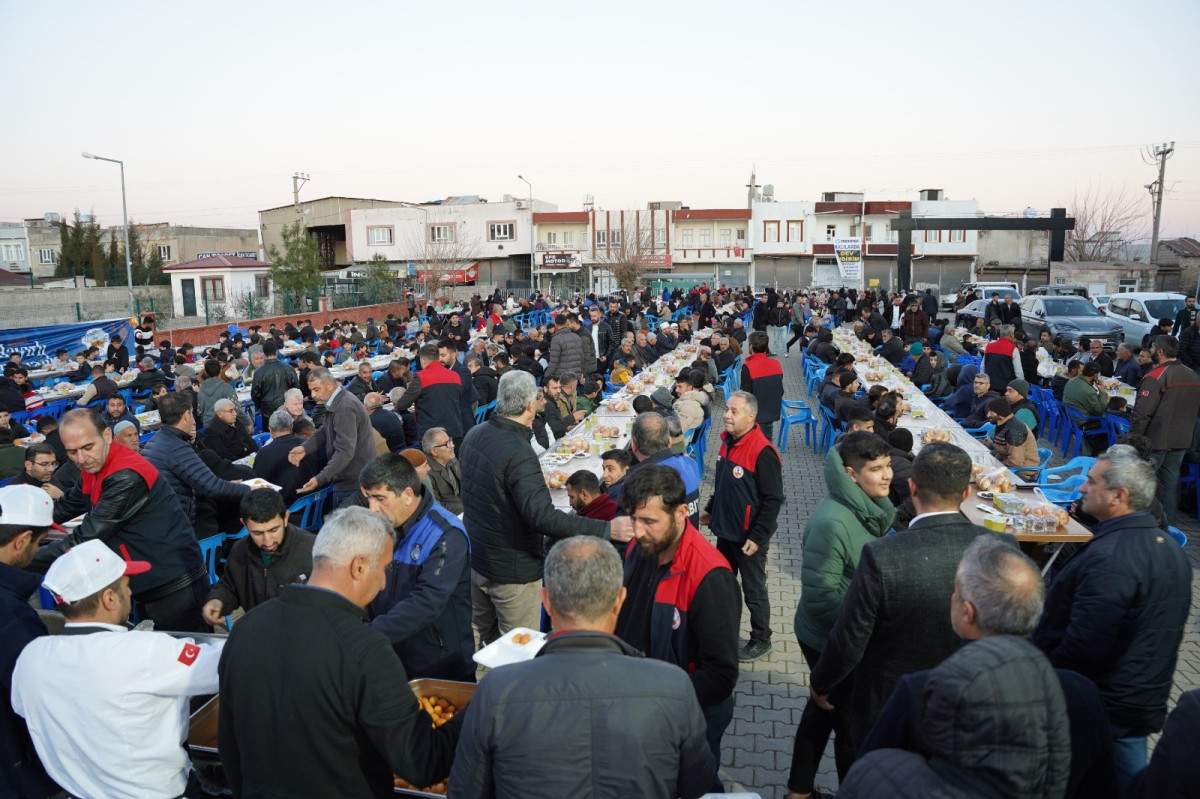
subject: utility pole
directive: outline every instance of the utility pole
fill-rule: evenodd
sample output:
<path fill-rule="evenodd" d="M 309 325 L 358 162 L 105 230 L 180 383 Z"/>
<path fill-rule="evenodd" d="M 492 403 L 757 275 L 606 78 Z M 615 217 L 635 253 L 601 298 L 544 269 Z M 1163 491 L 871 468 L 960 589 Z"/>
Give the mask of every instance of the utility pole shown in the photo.
<path fill-rule="evenodd" d="M 302 212 L 300 207 L 299 192 L 301 187 L 308 182 L 310 177 L 308 173 L 295 172 L 292 177 L 293 183 L 293 191 L 294 205 L 297 216 L 301 216 Z"/>
<path fill-rule="evenodd" d="M 1151 249 L 1148 262 L 1153 266 L 1157 266 L 1157 257 L 1165 174 L 1165 163 L 1174 151 L 1174 141 L 1160 146 L 1155 146 L 1153 153 L 1158 165 L 1158 176 L 1157 181 L 1145 186 L 1151 194 L 1153 213 L 1153 223 Z"/>

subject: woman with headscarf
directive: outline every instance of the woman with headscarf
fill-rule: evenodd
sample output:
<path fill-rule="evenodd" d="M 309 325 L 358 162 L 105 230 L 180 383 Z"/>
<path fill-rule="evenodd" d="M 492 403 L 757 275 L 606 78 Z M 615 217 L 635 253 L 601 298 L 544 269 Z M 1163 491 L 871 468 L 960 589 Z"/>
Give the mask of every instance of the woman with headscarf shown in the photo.
<path fill-rule="evenodd" d="M 972 363 L 961 367 L 956 384 L 956 389 L 948 404 L 952 408 L 954 415 L 961 419 L 967 417 L 973 409 L 976 399 L 974 388 L 974 380 L 979 368 Z"/>

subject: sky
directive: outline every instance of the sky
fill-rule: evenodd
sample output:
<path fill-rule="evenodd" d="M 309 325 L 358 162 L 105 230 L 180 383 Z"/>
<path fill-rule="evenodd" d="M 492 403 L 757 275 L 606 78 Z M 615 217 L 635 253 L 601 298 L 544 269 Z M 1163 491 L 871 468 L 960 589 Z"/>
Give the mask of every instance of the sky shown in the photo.
<path fill-rule="evenodd" d="M 0 1 L 0 93 L 5 121 L 0 160 L 0 220 L 93 211 L 102 225 L 120 224 L 121 196 L 117 165 L 80 157 L 82 150 L 125 161 L 129 214 L 133 221 L 255 228 L 259 210 L 291 203 L 293 172 L 310 174 L 300 199 L 338 195 L 418 202 L 469 193 L 495 200 L 530 193 L 565 210 L 579 210 L 588 194 L 600 209 L 643 208 L 649 200 L 678 200 L 691 207 L 744 207 L 750 170 L 783 201 L 816 200 L 822 191 L 865 191 L 874 199 L 913 199 L 920 188 L 943 188 L 950 199 L 975 199 L 988 214 L 1066 206 L 1076 194 L 1122 195 L 1144 208 L 1147 235 L 1152 211 L 1146 185 L 1158 175 L 1143 159 L 1146 146 L 1176 141 L 1165 183 L 1162 236 L 1200 235 L 1200 4 L 1196 0 L 944 2 L 653 2 L 324 2 L 91 3 L 72 0 L 54 4 Z"/>

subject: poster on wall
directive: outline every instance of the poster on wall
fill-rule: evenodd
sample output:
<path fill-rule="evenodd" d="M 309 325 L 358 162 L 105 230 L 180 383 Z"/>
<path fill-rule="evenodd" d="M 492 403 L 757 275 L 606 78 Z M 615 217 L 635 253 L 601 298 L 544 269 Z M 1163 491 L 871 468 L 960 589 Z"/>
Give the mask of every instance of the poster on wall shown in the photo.
<path fill-rule="evenodd" d="M 132 326 L 128 317 L 84 322 L 75 324 L 16 328 L 0 330 L 0 359 L 6 361 L 13 352 L 22 355 L 22 364 L 31 367 L 47 365 L 54 359 L 57 350 L 64 348 L 72 359 L 75 353 L 90 346 L 97 346 L 103 354 L 113 334 L 120 334 L 133 354 Z"/>
<path fill-rule="evenodd" d="M 842 279 L 849 284 L 857 284 L 861 282 L 862 276 L 862 241 L 857 238 L 839 238 L 834 240 L 834 249 Z"/>

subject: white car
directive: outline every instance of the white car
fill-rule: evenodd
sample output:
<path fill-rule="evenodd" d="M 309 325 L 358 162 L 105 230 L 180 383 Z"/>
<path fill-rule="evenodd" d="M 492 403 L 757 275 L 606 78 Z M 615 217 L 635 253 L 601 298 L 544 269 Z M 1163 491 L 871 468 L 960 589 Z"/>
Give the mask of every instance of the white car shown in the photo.
<path fill-rule="evenodd" d="M 1101 294 L 1103 295 L 1093 295 L 1091 298 L 1093 305 L 1103 312 L 1106 311 L 1107 305 L 1110 299 L 1111 295 Z"/>
<path fill-rule="evenodd" d="M 961 285 L 958 291 L 943 295 L 941 301 L 942 310 L 952 310 L 957 299 L 958 293 L 964 290 L 971 290 L 978 291 L 981 299 L 989 299 L 992 293 L 999 293 L 1002 298 L 1007 293 L 1012 293 L 1015 301 L 1021 298 L 1015 283 L 999 281 L 982 281 L 973 283 L 965 283 Z"/>
<path fill-rule="evenodd" d="M 1161 319 L 1169 319 L 1173 321 L 1178 313 L 1185 305 L 1185 295 L 1177 292 L 1131 292 L 1111 295 L 1105 311 L 1106 315 L 1121 325 L 1125 332 L 1125 341 L 1134 346 L 1140 346 L 1144 336 L 1151 332 Z"/>

